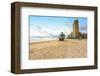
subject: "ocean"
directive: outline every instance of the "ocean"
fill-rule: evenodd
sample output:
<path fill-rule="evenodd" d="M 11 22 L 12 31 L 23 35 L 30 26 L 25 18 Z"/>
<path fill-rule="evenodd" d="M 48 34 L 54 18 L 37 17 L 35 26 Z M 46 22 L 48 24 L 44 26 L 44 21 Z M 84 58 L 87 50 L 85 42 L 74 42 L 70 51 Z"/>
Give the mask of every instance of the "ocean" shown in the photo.
<path fill-rule="evenodd" d="M 42 42 L 47 41 L 58 40 L 58 38 L 30 38 L 30 43 L 37 42 Z"/>

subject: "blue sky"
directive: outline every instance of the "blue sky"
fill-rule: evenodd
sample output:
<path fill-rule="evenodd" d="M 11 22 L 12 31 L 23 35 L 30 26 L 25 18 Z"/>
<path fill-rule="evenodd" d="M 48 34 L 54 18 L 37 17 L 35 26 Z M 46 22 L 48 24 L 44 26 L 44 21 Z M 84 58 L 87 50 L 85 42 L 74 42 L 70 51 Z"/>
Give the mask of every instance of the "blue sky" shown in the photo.
<path fill-rule="evenodd" d="M 81 17 L 76 18 L 72 17 L 66 17 L 52 16 L 29 16 L 29 20 L 30 32 L 30 36 L 47 36 L 48 34 L 57 35 L 58 35 L 62 32 L 63 32 L 67 35 L 71 33 L 73 30 L 73 21 L 76 19 L 78 19 L 79 23 L 79 28 L 80 32 L 87 32 L 87 18 Z"/>

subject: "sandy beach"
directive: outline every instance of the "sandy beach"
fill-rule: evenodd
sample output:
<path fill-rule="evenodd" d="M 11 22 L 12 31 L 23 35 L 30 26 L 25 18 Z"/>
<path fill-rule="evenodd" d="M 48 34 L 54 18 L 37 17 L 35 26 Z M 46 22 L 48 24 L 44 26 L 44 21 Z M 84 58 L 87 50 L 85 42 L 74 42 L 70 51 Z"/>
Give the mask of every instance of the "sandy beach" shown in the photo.
<path fill-rule="evenodd" d="M 83 58 L 87 57 L 87 40 L 85 39 L 77 40 L 79 39 L 73 40 L 75 39 L 68 39 L 70 40 L 60 41 L 56 40 L 52 41 L 47 41 L 34 43 L 30 43 L 29 54 L 29 59 L 32 60 L 47 59 L 56 59 L 71 58 Z"/>

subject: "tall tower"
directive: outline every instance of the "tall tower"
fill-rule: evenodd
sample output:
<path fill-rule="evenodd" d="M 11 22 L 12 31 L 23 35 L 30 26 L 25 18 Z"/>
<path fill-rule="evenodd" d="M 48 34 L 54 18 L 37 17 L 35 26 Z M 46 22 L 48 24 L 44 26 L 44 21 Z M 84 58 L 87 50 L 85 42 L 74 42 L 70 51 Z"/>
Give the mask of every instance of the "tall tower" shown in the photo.
<path fill-rule="evenodd" d="M 73 36 L 74 38 L 78 38 L 79 36 L 79 22 L 76 18 L 76 20 L 74 20 L 73 25 Z"/>

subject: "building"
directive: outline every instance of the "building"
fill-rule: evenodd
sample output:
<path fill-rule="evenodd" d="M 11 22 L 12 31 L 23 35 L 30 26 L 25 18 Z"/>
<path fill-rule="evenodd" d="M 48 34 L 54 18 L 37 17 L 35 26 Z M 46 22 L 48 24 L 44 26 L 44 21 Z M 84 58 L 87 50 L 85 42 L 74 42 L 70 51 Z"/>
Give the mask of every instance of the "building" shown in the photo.
<path fill-rule="evenodd" d="M 87 33 L 81 33 L 79 30 L 79 22 L 76 18 L 73 23 L 73 32 L 70 33 L 67 38 L 70 39 L 84 39 L 85 38 L 86 40 L 87 36 Z"/>
<path fill-rule="evenodd" d="M 76 18 L 76 20 L 74 20 L 73 25 L 73 36 L 74 38 L 78 38 L 79 36 L 79 22 Z"/>

